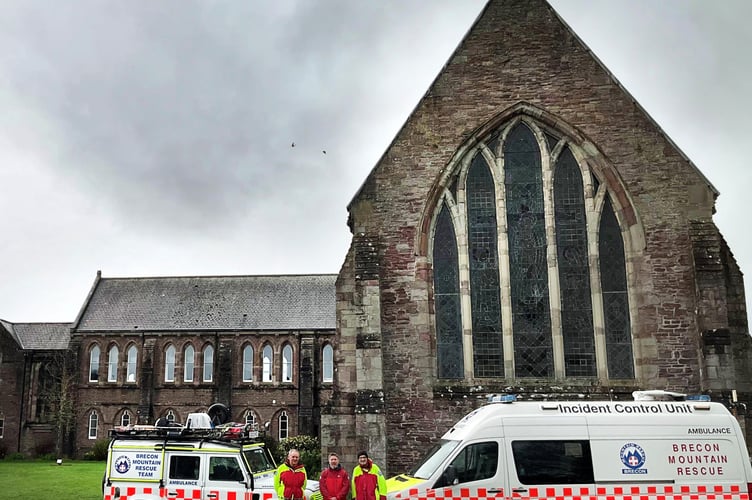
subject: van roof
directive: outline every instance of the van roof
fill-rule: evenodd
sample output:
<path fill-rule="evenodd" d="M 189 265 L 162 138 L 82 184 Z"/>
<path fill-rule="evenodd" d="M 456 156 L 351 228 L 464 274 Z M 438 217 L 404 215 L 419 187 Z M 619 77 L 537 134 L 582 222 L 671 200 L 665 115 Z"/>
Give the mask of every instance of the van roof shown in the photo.
<path fill-rule="evenodd" d="M 682 425 L 693 426 L 726 423 L 733 417 L 721 403 L 688 401 L 581 401 L 548 401 L 499 403 L 489 403 L 469 413 L 444 434 L 443 439 L 460 440 L 481 436 L 504 436 L 504 426 L 521 426 L 540 427 L 583 424 L 605 426 L 673 426 Z"/>

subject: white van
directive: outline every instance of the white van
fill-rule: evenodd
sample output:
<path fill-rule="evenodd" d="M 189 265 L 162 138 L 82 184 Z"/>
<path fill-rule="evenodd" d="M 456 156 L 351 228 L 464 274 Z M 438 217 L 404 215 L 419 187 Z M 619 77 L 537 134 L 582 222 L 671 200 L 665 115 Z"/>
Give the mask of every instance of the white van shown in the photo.
<path fill-rule="evenodd" d="M 388 499 L 477 499 L 496 498 L 528 500 L 546 499 L 565 500 L 750 500 L 752 469 L 744 439 L 737 421 L 722 404 L 705 401 L 667 401 L 678 395 L 659 391 L 635 393 L 636 401 L 495 402 L 475 410 L 456 423 L 411 471 L 387 480 Z"/>
<path fill-rule="evenodd" d="M 219 429 L 185 428 L 166 428 L 143 426 L 112 431 L 103 486 L 103 500 L 201 499 L 206 500 L 277 500 L 273 485 L 273 479 L 276 467 L 273 457 L 264 444 L 251 437 L 248 429 L 240 424 Z M 305 495 L 307 500 L 321 500 L 317 481 L 308 479 Z"/>

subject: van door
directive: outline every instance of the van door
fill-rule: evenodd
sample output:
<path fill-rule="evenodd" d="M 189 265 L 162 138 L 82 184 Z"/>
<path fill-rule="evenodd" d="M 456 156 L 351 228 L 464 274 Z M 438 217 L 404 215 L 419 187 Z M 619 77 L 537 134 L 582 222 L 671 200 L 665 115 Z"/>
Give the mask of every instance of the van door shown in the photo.
<path fill-rule="evenodd" d="M 250 496 L 245 494 L 249 491 L 246 487 L 248 479 L 239 460 L 239 456 L 226 454 L 220 455 L 216 455 L 208 454 L 207 474 L 204 489 L 204 493 L 201 498 L 205 500 L 242 500 L 245 498 L 250 498 Z"/>
<path fill-rule="evenodd" d="M 443 497 L 468 498 L 490 498 L 503 495 L 504 487 L 504 466 L 503 439 L 489 439 L 487 440 L 463 443 L 447 467 L 432 488 Z"/>
<path fill-rule="evenodd" d="M 201 491 L 202 483 L 200 478 L 201 462 L 201 456 L 194 453 L 170 452 L 167 458 L 167 467 L 165 481 L 166 498 L 171 499 L 194 499 L 199 497 Z"/>
<path fill-rule="evenodd" d="M 512 418 L 504 419 L 504 430 L 507 441 L 508 479 L 510 490 L 508 497 L 514 499 L 563 497 L 582 497 L 595 495 L 592 455 L 587 427 L 582 417 L 557 417 L 553 419 L 542 417 Z"/>

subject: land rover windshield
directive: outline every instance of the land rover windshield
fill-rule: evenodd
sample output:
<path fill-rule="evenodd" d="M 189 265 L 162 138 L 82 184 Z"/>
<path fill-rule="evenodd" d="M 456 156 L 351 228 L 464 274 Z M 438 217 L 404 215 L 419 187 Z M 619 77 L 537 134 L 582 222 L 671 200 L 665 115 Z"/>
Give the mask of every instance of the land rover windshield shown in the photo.
<path fill-rule="evenodd" d="M 446 459 L 459 444 L 459 441 L 442 439 L 432 447 L 420 462 L 408 472 L 409 476 L 420 479 L 427 479 L 431 477 Z"/>
<path fill-rule="evenodd" d="M 252 473 L 256 474 L 265 471 L 274 470 L 276 466 L 264 447 L 253 447 L 243 449 L 243 454 L 247 463 L 250 468 Z"/>

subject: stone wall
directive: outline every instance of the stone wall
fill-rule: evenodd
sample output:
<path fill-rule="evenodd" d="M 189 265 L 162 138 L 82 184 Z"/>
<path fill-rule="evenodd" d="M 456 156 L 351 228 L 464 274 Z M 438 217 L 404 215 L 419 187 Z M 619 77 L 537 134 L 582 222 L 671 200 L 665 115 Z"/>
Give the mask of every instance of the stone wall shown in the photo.
<path fill-rule="evenodd" d="M 321 382 L 321 350 L 325 342 L 335 343 L 334 332 L 285 332 L 244 333 L 224 332 L 213 333 L 189 332 L 168 335 L 155 332 L 143 332 L 137 335 L 88 335 L 76 339 L 80 342 L 79 357 L 85 361 L 80 364 L 78 398 L 79 415 L 77 428 L 76 445 L 79 455 L 92 447 L 94 440 L 88 439 L 88 415 L 95 409 L 100 417 L 98 438 L 105 438 L 109 429 L 119 424 L 124 409 L 130 412 L 134 423 L 151 424 L 171 410 L 177 422 L 184 422 L 189 412 L 206 411 L 213 403 L 221 403 L 229 409 L 233 421 L 243 421 L 246 410 L 253 409 L 260 427 L 269 422 L 269 432 L 276 438 L 279 434 L 278 418 L 283 410 L 288 416 L 288 435 L 305 434 L 317 436 L 320 432 L 319 407 L 331 398 L 331 384 Z M 125 383 L 126 360 L 123 354 L 134 341 L 138 347 L 138 383 Z M 94 341 L 102 348 L 99 382 L 88 382 L 88 351 Z M 107 382 L 107 352 L 112 343 L 117 343 L 121 352 L 118 382 Z M 254 382 L 242 382 L 242 349 L 249 341 L 254 347 Z M 213 381 L 202 382 L 202 349 L 208 342 L 215 347 Z M 293 346 L 294 371 L 292 383 L 282 383 L 282 348 L 287 342 Z M 267 342 L 274 349 L 273 382 L 261 382 L 262 375 L 261 352 Z M 193 382 L 184 382 L 182 351 L 189 342 L 196 352 Z M 176 347 L 174 382 L 164 382 L 164 350 L 169 342 Z"/>
<path fill-rule="evenodd" d="M 374 168 L 349 208 L 353 245 L 339 277 L 337 310 L 343 353 L 356 349 L 355 380 L 343 384 L 356 394 L 354 427 L 360 441 L 364 430 L 380 452 L 381 435 L 386 436 L 385 464 L 389 473 L 404 471 L 449 424 L 481 401 L 467 391 L 476 386 L 479 393 L 512 387 L 527 394 L 545 393 L 554 397 L 576 391 L 597 399 L 629 394 L 635 388 L 655 388 L 699 392 L 705 385 L 701 325 L 729 326 L 729 310 L 733 311 L 736 331 L 746 331 L 746 317 L 739 310 L 740 273 L 734 263 L 724 265 L 731 278 L 708 287 L 698 284 L 691 234 L 694 222 L 711 229 L 716 191 L 612 76 L 543 1 L 507 0 L 491 1 Z M 436 186 L 477 138 L 503 120 L 513 119 L 518 111 L 574 138 L 589 156 L 584 160 L 608 187 L 624 232 L 626 250 L 631 318 L 637 374 L 634 382 L 599 380 L 527 381 L 523 380 L 465 381 L 449 391 L 436 379 L 431 270 L 429 254 L 431 222 L 438 199 Z M 366 389 L 383 389 L 384 409 L 363 404 Z M 357 263 L 368 261 L 373 273 L 365 274 Z M 385 413 L 385 428 L 378 425 L 381 413 Z M 719 364 L 734 371 L 727 358 Z M 698 300 L 708 305 L 700 314 Z"/>

